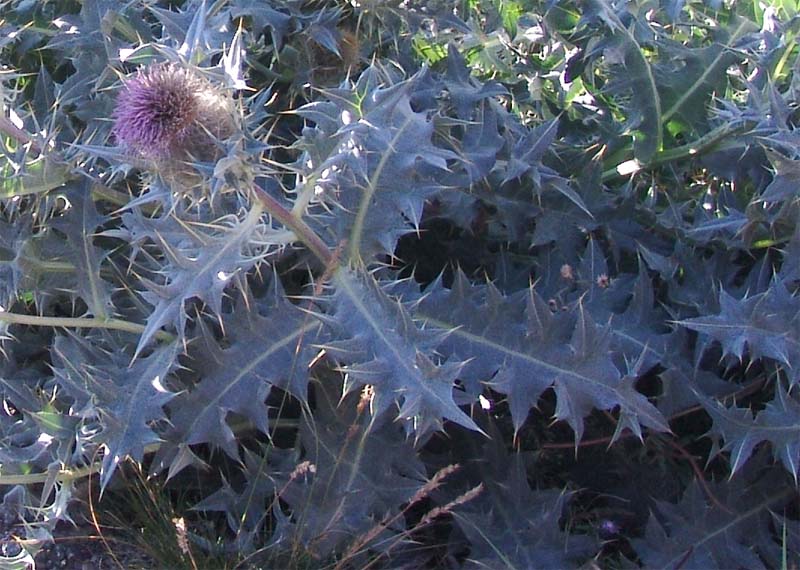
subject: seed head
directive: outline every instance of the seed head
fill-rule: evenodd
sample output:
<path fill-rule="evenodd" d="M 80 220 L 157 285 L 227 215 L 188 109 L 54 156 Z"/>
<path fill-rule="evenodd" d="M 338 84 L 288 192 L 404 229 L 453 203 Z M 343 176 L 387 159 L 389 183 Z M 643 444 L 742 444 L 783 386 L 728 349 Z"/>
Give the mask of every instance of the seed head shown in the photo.
<path fill-rule="evenodd" d="M 228 102 L 223 93 L 210 82 L 188 68 L 172 63 L 152 65 L 141 69 L 132 77 L 127 80 L 117 99 L 113 115 L 114 121 L 113 133 L 122 146 L 146 158 L 158 159 L 175 158 L 197 147 L 198 139 L 208 139 L 207 132 L 216 135 L 229 134 L 233 123 Z"/>

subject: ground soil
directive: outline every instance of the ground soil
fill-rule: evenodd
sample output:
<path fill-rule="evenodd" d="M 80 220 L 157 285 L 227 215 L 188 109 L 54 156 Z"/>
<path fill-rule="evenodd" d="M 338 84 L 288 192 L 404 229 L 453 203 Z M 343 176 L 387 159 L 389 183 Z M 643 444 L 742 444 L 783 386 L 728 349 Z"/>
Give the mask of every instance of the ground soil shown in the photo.
<path fill-rule="evenodd" d="M 105 533 L 101 538 L 93 527 L 74 526 L 67 524 L 56 529 L 54 542 L 45 545 L 37 554 L 35 560 L 35 570 L 147 570 L 160 568 L 160 566 L 134 546 Z"/>

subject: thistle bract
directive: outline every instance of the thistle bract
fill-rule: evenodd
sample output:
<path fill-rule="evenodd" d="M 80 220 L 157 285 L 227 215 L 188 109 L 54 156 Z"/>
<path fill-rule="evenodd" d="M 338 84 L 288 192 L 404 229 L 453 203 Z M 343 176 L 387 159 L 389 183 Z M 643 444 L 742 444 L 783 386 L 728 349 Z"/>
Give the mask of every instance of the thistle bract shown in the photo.
<path fill-rule="evenodd" d="M 185 154 L 195 154 L 210 142 L 209 136 L 218 137 L 230 134 L 233 124 L 229 102 L 222 91 L 207 80 L 191 70 L 176 64 L 154 64 L 139 70 L 134 76 L 126 81 L 123 89 L 118 96 L 113 116 L 115 122 L 113 132 L 122 146 L 144 157 L 154 159 L 175 158 Z"/>

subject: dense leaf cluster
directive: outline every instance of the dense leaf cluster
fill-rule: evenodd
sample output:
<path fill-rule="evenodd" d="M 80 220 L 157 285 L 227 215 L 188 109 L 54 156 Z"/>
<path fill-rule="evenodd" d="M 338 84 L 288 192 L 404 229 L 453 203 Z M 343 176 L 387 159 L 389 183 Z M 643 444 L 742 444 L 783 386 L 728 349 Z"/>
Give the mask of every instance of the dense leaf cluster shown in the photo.
<path fill-rule="evenodd" d="M 338 568 L 568 568 L 590 563 L 653 568 L 775 567 L 800 558 L 796 504 L 800 449 L 800 238 L 797 15 L 794 2 L 468 0 L 453 2 L 250 0 L 155 2 L 0 0 L 0 333 L 0 486 L 32 537 L 40 539 L 69 515 L 79 479 L 97 471 L 104 492 L 130 459 L 169 483 L 198 479 L 191 533 L 196 548 L 238 556 L 244 565 Z M 168 81 L 170 72 L 220 98 L 185 137 L 167 131 L 171 103 L 195 112 L 190 88 L 137 100 L 142 83 Z M 156 153 L 123 140 L 140 127 L 118 121 L 145 121 L 148 139 L 172 136 Z M 215 525 L 216 543 L 203 529 Z"/>

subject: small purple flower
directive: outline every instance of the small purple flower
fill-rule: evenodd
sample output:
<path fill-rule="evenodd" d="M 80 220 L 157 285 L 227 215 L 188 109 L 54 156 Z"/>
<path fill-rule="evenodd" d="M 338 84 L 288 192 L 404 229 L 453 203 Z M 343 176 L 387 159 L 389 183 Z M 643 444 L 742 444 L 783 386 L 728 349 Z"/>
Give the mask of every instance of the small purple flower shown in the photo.
<path fill-rule="evenodd" d="M 617 536 L 620 532 L 620 526 L 614 521 L 610 519 L 605 519 L 600 522 L 598 529 L 601 539 L 610 539 Z"/>
<path fill-rule="evenodd" d="M 209 125 L 215 118 L 224 122 L 225 98 L 221 91 L 208 81 L 189 69 L 173 63 L 152 65 L 139 70 L 136 75 L 126 81 L 124 87 L 118 96 L 113 116 L 114 120 L 113 132 L 120 145 L 145 157 L 154 159 L 174 157 L 194 145 L 198 134 L 205 132 L 220 133 L 219 125 Z"/>

